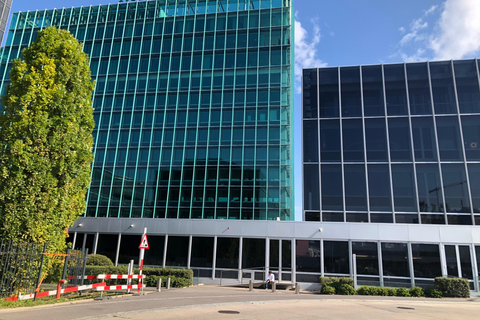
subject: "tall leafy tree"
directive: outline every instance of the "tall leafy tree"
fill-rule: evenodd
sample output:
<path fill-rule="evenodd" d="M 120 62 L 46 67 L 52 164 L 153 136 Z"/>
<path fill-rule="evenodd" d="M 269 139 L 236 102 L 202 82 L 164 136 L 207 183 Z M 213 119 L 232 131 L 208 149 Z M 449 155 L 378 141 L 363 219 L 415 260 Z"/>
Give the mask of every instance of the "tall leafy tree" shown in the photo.
<path fill-rule="evenodd" d="M 38 33 L 37 40 L 22 52 L 23 58 L 14 60 L 10 75 L 11 81 L 2 100 L 4 107 L 0 119 L 0 235 L 12 239 L 23 239 L 42 243 L 47 242 L 50 250 L 58 251 L 64 249 L 67 230 L 84 211 L 86 204 L 85 195 L 90 182 L 90 172 L 93 159 L 92 153 L 94 120 L 92 110 L 92 96 L 94 85 L 91 78 L 87 55 L 83 53 L 81 44 L 67 31 L 49 27 Z"/>

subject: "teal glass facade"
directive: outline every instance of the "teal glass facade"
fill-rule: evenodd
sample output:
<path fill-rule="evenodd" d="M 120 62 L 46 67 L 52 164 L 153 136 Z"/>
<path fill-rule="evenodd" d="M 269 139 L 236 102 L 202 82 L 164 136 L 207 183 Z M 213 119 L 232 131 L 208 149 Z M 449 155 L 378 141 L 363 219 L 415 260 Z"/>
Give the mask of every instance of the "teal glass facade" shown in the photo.
<path fill-rule="evenodd" d="M 95 159 L 92 172 L 92 181 L 87 198 L 86 217 L 182 218 L 207 219 L 271 219 L 293 220 L 293 20 L 291 0 L 161 0 L 20 13 L 14 14 L 5 47 L 2 51 L 1 71 L 3 93 L 8 82 L 9 61 L 20 55 L 21 50 L 35 39 L 37 31 L 50 25 L 68 30 L 84 44 L 84 51 L 89 54 L 92 77 L 97 81 L 94 95 L 95 137 Z"/>

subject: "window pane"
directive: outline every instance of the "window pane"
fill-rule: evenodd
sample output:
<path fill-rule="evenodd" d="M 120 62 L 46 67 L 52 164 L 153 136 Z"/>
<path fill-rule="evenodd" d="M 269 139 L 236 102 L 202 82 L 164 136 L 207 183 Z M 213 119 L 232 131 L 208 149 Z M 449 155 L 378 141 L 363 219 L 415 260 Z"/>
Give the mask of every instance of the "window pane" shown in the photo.
<path fill-rule="evenodd" d="M 363 66 L 362 69 L 363 94 L 364 104 L 364 116 L 383 116 L 385 112 L 384 105 L 384 99 L 382 79 L 382 66 Z"/>
<path fill-rule="evenodd" d="M 218 268 L 222 268 L 237 269 L 239 264 L 238 265 L 239 259 L 238 261 L 239 253 L 239 238 L 228 238 L 218 237 L 217 240 L 217 244 L 216 267 Z"/>
<path fill-rule="evenodd" d="M 343 197 L 342 176 L 342 172 L 341 165 L 321 165 L 321 185 L 326 187 L 321 187 L 322 201 L 322 210 L 343 210 Z"/>
<path fill-rule="evenodd" d="M 278 268 L 279 266 L 279 246 L 280 240 L 272 240 L 274 239 L 270 240 L 269 255 L 270 255 L 269 260 L 269 264 L 270 268 Z"/>
<path fill-rule="evenodd" d="M 319 71 L 319 75 L 320 81 L 319 85 L 320 117 L 325 118 L 339 117 L 339 102 L 338 79 L 338 68 L 329 68 L 327 69 L 323 69 Z"/>
<path fill-rule="evenodd" d="M 345 181 L 345 195 L 346 211 L 367 211 L 366 192 L 366 188 L 365 169 L 364 165 L 345 165 L 344 169 Z"/>
<path fill-rule="evenodd" d="M 304 162 L 318 162 L 318 124 L 317 120 L 312 120 L 308 121 L 303 121 L 303 128 L 304 150 Z"/>
<path fill-rule="evenodd" d="M 320 205 L 319 198 L 320 194 L 319 181 L 319 169 L 318 165 L 304 165 L 304 172 L 306 173 L 304 176 L 304 210 L 320 210 Z"/>
<path fill-rule="evenodd" d="M 302 94 L 303 92 L 303 118 L 318 118 L 317 109 L 317 102 L 318 104 L 317 97 L 318 99 L 317 91 L 318 87 L 317 82 L 317 69 L 306 70 L 306 68 L 303 72 L 303 89 Z"/>
<path fill-rule="evenodd" d="M 390 149 L 391 161 L 412 161 L 411 147 L 410 130 L 409 122 L 408 118 L 388 118 L 389 130 L 389 135 Z"/>
<path fill-rule="evenodd" d="M 407 73 L 409 96 L 410 109 L 410 113 L 413 115 L 432 114 L 432 108 L 431 101 L 430 88 L 428 76 L 428 72 L 427 63 L 416 63 L 412 64 L 407 64 Z"/>
<path fill-rule="evenodd" d="M 393 192 L 394 196 L 394 201 L 395 211 L 417 212 L 415 189 L 413 173 L 413 165 L 401 165 L 392 165 Z"/>
<path fill-rule="evenodd" d="M 334 273 L 337 274 L 349 274 L 349 264 L 350 256 L 347 241 L 324 241 L 324 272 L 328 274 Z"/>
<path fill-rule="evenodd" d="M 357 275 L 358 274 L 375 275 L 379 275 L 378 268 L 378 260 L 377 243 L 371 242 L 352 242 L 352 254 L 356 254 Z"/>
<path fill-rule="evenodd" d="M 419 202 L 419 208 L 421 212 L 443 212 L 443 199 L 439 169 L 437 164 L 417 164 L 416 167 Z"/>
<path fill-rule="evenodd" d="M 370 204 L 370 211 L 392 211 L 391 194 L 390 178 L 388 165 L 375 165 L 369 164 L 368 167 L 369 196 Z"/>
<path fill-rule="evenodd" d="M 455 79 L 460 112 L 463 113 L 476 113 L 480 112 L 480 92 L 478 83 L 477 70 L 475 60 L 465 60 L 463 61 L 454 61 Z"/>
<path fill-rule="evenodd" d="M 469 163 L 468 166 L 468 171 L 470 184 L 470 188 L 472 197 L 473 209 L 474 212 L 479 213 L 480 211 L 480 179 L 477 177 L 480 177 L 480 164 L 476 163 Z"/>
<path fill-rule="evenodd" d="M 387 115 L 404 115 L 408 114 L 407 105 L 407 101 L 405 81 L 404 68 L 404 64 L 400 64 L 396 65 L 384 65 L 385 81 L 385 87 L 387 107 Z"/>
<path fill-rule="evenodd" d="M 365 119 L 365 132 L 366 136 L 367 156 L 368 161 L 388 161 L 388 160 L 386 129 L 385 119 Z"/>
<path fill-rule="evenodd" d="M 292 241 L 290 240 L 282 240 L 282 268 L 283 270 L 291 268 L 292 264 L 291 262 L 292 260 L 292 250 L 291 252 L 292 246 Z"/>
<path fill-rule="evenodd" d="M 243 238 L 242 257 L 242 268 L 263 268 L 265 265 L 265 239 L 259 239 Z"/>
<path fill-rule="evenodd" d="M 461 245 L 457 248 L 459 248 L 460 261 L 462 274 L 461 275 L 462 278 L 473 279 L 473 274 L 471 258 L 470 251 L 470 247 L 468 246 L 461 246 Z"/>
<path fill-rule="evenodd" d="M 442 173 L 445 197 L 445 205 L 447 212 L 454 212 L 452 213 L 461 212 L 470 212 L 469 200 L 468 199 L 466 178 L 465 171 L 463 164 L 442 164 Z"/>
<path fill-rule="evenodd" d="M 436 117 L 439 146 L 440 156 L 441 160 L 463 160 L 461 144 L 460 133 L 458 121 L 458 117 Z"/>
<path fill-rule="evenodd" d="M 361 101 L 360 84 L 360 72 L 359 67 L 340 67 L 341 83 L 341 92 L 342 114 L 343 117 L 354 117 L 362 115 Z"/>
<path fill-rule="evenodd" d="M 213 257 L 214 237 L 192 237 L 192 246 L 191 267 L 213 267 Z"/>
<path fill-rule="evenodd" d="M 296 272 L 320 272 L 320 241 L 316 240 L 296 240 Z"/>
<path fill-rule="evenodd" d="M 341 154 L 340 131 L 340 120 L 320 120 L 320 137 L 321 153 L 320 158 L 322 162 L 341 162 Z"/>
<path fill-rule="evenodd" d="M 364 161 L 364 149 L 363 128 L 361 119 L 342 120 L 343 144 L 343 154 L 345 162 L 352 161 Z"/>
<path fill-rule="evenodd" d="M 151 265 L 155 265 L 162 266 L 163 264 L 164 247 L 165 237 L 163 236 L 148 236 L 148 240 L 150 249 L 146 250 L 145 253 L 145 261 L 147 261 L 147 264 Z M 122 241 L 123 239 L 123 234 L 122 236 Z"/>
<path fill-rule="evenodd" d="M 467 160 L 480 160 L 480 116 L 469 115 L 469 116 L 461 116 L 462 123 L 462 127 L 466 156 Z"/>
<path fill-rule="evenodd" d="M 451 65 L 450 61 L 446 62 L 430 62 L 430 68 L 431 80 L 433 95 L 434 106 L 436 114 L 450 114 L 457 113 L 455 98 Z"/>
<path fill-rule="evenodd" d="M 170 236 L 168 238 L 167 249 L 166 266 L 180 266 L 187 267 L 187 258 L 189 242 L 189 238 L 180 236 Z"/>
<path fill-rule="evenodd" d="M 118 238 L 118 234 L 99 234 L 98 236 L 98 240 L 97 249 L 96 253 L 104 255 L 111 259 L 114 263 L 116 256 Z M 77 240 L 78 242 L 78 238 L 77 236 Z"/>
<path fill-rule="evenodd" d="M 414 276 L 417 278 L 433 278 L 442 276 L 441 269 L 441 265 L 438 245 L 434 244 L 412 244 L 412 250 L 414 270 Z"/>
<path fill-rule="evenodd" d="M 422 117 L 420 118 L 412 118 L 412 126 L 414 146 L 415 161 L 426 161 L 437 160 L 437 156 L 433 118 L 431 117 Z"/>
<path fill-rule="evenodd" d="M 407 244 L 403 243 L 381 243 L 382 255 L 383 273 L 385 277 L 392 276 L 409 277 L 408 257 L 407 248 Z"/>

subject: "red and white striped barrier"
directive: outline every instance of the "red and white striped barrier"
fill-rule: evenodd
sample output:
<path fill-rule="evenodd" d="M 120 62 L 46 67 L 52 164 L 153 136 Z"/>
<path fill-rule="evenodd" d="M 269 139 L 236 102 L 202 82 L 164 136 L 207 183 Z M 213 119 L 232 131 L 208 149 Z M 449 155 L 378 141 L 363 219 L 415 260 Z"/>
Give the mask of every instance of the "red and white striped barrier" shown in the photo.
<path fill-rule="evenodd" d="M 78 286 L 61 289 L 60 292 L 61 294 L 64 293 L 79 291 L 87 290 L 96 288 L 101 287 L 105 287 L 106 283 L 102 282 L 103 283 L 99 283 L 88 285 Z M 27 295 L 20 295 L 16 297 L 11 297 L 4 300 L 5 301 L 13 301 L 22 300 L 33 299 L 35 295 L 36 294 L 29 294 Z M 57 290 L 52 290 L 54 291 L 49 291 L 41 292 L 37 293 L 37 298 L 47 296 L 55 295 L 57 294 Z"/>
<path fill-rule="evenodd" d="M 145 277 L 145 275 L 128 275 L 122 274 L 124 275 L 107 274 L 103 274 L 101 275 L 95 275 L 97 276 L 92 275 L 88 276 L 84 276 L 83 280 L 84 279 L 144 279 Z M 68 279 L 81 279 L 81 276 L 69 276 Z"/>
<path fill-rule="evenodd" d="M 140 284 L 138 285 L 117 285 L 105 286 L 97 287 L 96 290 L 99 291 L 107 291 L 118 290 L 135 289 L 139 289 L 143 286 Z"/>

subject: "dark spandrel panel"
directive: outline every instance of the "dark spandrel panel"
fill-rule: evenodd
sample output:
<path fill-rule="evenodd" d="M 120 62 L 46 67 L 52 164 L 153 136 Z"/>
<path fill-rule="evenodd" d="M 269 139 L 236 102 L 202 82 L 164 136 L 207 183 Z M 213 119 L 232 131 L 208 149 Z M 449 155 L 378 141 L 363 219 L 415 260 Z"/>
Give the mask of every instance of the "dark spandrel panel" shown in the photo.
<path fill-rule="evenodd" d="M 167 249 L 166 262 L 166 266 L 180 266 L 187 267 L 187 261 L 189 241 L 189 237 L 177 236 L 168 236 Z"/>
<path fill-rule="evenodd" d="M 320 160 L 323 162 L 341 162 L 341 154 L 340 131 L 340 120 L 320 120 Z M 305 147 L 305 141 L 304 143 L 304 149 Z"/>
<path fill-rule="evenodd" d="M 430 86 L 428 76 L 428 68 L 427 63 L 413 63 L 411 64 L 406 64 L 407 72 L 408 86 L 410 109 L 410 114 L 415 115 L 428 115 L 432 114 L 432 106 L 431 99 Z"/>
<path fill-rule="evenodd" d="M 362 66 L 363 97 L 364 103 L 364 116 L 383 116 L 385 113 L 384 102 L 384 98 L 382 76 L 382 66 Z"/>
<path fill-rule="evenodd" d="M 318 88 L 317 73 L 317 69 L 303 69 L 303 86 L 302 91 L 303 97 L 302 95 L 303 101 L 303 118 L 318 118 L 318 113 L 317 102 L 318 96 L 317 92 Z"/>
<path fill-rule="evenodd" d="M 440 214 L 422 214 L 421 217 L 421 223 L 424 224 L 445 224 L 445 216 Z"/>
<path fill-rule="evenodd" d="M 365 165 L 345 165 L 344 168 L 345 190 L 345 198 L 346 210 L 351 211 L 367 211 L 366 190 L 366 186 Z M 348 214 L 347 219 L 348 221 Z"/>
<path fill-rule="evenodd" d="M 387 115 L 407 115 L 408 113 L 407 97 L 405 80 L 404 67 L 403 63 L 396 65 L 384 65 L 385 86 L 387 109 Z"/>
<path fill-rule="evenodd" d="M 212 267 L 213 263 L 213 253 L 214 237 L 193 237 L 192 240 L 191 267 Z"/>
<path fill-rule="evenodd" d="M 328 188 L 321 188 L 322 202 L 322 210 L 343 210 L 343 197 L 342 174 L 342 170 L 341 165 L 321 165 L 321 186 L 328 186 Z"/>
<path fill-rule="evenodd" d="M 282 269 L 285 270 L 292 267 L 292 241 L 290 240 L 282 240 Z"/>
<path fill-rule="evenodd" d="M 365 211 L 365 213 L 359 212 L 347 212 L 346 215 L 346 221 L 349 222 L 368 222 L 368 215 Z"/>
<path fill-rule="evenodd" d="M 370 213 L 370 222 L 373 223 L 393 223 L 393 214 L 389 213 Z"/>
<path fill-rule="evenodd" d="M 471 215 L 464 215 L 450 214 L 448 215 L 447 216 L 448 224 L 451 225 L 472 225 L 473 222 L 472 219 Z"/>
<path fill-rule="evenodd" d="M 378 266 L 378 258 L 377 243 L 373 242 L 352 242 L 352 254 L 356 254 L 357 274 L 372 275 L 379 275 Z"/>
<path fill-rule="evenodd" d="M 360 71 L 359 67 L 340 67 L 341 87 L 341 99 L 342 117 L 358 117 L 362 116 L 361 94 L 360 85 Z"/>
<path fill-rule="evenodd" d="M 319 104 L 320 114 L 320 118 L 330 118 L 339 117 L 339 93 L 338 72 L 338 68 L 328 68 L 319 70 L 319 79 L 320 77 L 319 86 L 319 98 L 320 106 Z"/>
<path fill-rule="evenodd" d="M 437 164 L 417 164 L 416 167 L 417 180 L 419 204 L 419 208 L 420 212 L 444 212 L 444 205 L 442 189 L 440 176 L 439 172 L 439 168 Z"/>
<path fill-rule="evenodd" d="M 468 166 L 468 170 L 470 186 L 471 196 L 472 196 L 473 210 L 476 213 L 480 213 L 480 178 L 479 180 L 480 174 L 480 164 L 476 163 L 469 163 Z"/>
<path fill-rule="evenodd" d="M 98 237 L 97 248 L 96 253 L 99 254 L 107 256 L 110 260 L 115 261 L 116 254 L 118 241 L 118 234 L 99 234 Z M 149 238 L 149 243 L 150 241 L 150 236 Z"/>
<path fill-rule="evenodd" d="M 378 165 L 368 164 L 368 171 L 369 192 L 370 210 L 373 211 L 392 211 L 391 190 L 389 169 L 388 165 Z"/>
<path fill-rule="evenodd" d="M 461 61 L 453 61 L 454 67 L 455 79 L 460 112 L 463 113 L 476 113 L 480 112 L 480 91 L 478 82 L 477 71 L 475 60 L 465 60 Z"/>
<path fill-rule="evenodd" d="M 456 250 L 455 245 L 445 245 L 445 254 L 446 262 L 447 274 L 448 276 L 457 277 L 459 276 L 458 271 L 458 267 L 456 255 Z"/>
<path fill-rule="evenodd" d="M 453 114 L 457 113 L 452 73 L 450 61 L 446 62 L 430 62 L 430 71 L 432 88 L 435 114 Z"/>
<path fill-rule="evenodd" d="M 361 119 L 347 119 L 342 121 L 343 145 L 343 157 L 345 162 L 352 161 L 364 161 L 364 149 L 363 128 L 363 124 Z"/>
<path fill-rule="evenodd" d="M 412 244 L 412 250 L 414 270 L 414 276 L 417 278 L 433 278 L 442 276 L 441 269 L 441 264 L 439 250 L 439 246 L 436 244 Z"/>
<path fill-rule="evenodd" d="M 318 162 L 318 121 L 315 120 L 311 121 L 303 121 L 303 138 L 304 162 Z"/>
<path fill-rule="evenodd" d="M 367 161 L 388 161 L 388 152 L 387 143 L 386 128 L 386 124 L 384 119 L 365 119 L 366 149 L 367 147 Z"/>
<path fill-rule="evenodd" d="M 403 224 L 417 224 L 419 223 L 419 219 L 417 214 L 395 214 L 395 217 L 396 223 Z"/>
<path fill-rule="evenodd" d="M 320 240 L 296 240 L 296 270 L 299 272 L 320 272 Z"/>
<path fill-rule="evenodd" d="M 243 238 L 242 257 L 242 268 L 261 268 L 265 266 L 265 239 L 261 239 Z"/>
<path fill-rule="evenodd" d="M 420 117 L 418 118 L 411 118 L 412 126 L 414 146 L 415 161 L 437 161 L 437 155 L 434 126 L 432 117 Z"/>
<path fill-rule="evenodd" d="M 410 136 L 410 127 L 408 118 L 388 118 L 389 129 L 389 133 L 390 151 L 391 161 L 412 161 L 411 141 Z"/>
<path fill-rule="evenodd" d="M 445 199 L 445 205 L 447 213 L 451 212 L 454 213 L 462 213 L 460 212 L 468 213 L 470 212 L 470 208 L 467 189 L 467 184 L 465 172 L 465 168 L 463 164 L 442 164 L 442 172 L 443 184 Z"/>
<path fill-rule="evenodd" d="M 343 212 L 322 212 L 322 221 L 325 222 L 343 222 L 345 221 L 344 214 Z"/>
<path fill-rule="evenodd" d="M 464 144 L 466 155 L 467 160 L 480 160 L 480 116 L 475 116 L 469 115 L 471 116 L 462 116 L 461 118 Z"/>
<path fill-rule="evenodd" d="M 394 201 L 395 211 L 400 212 L 417 212 L 416 194 L 415 189 L 413 171 L 413 166 L 407 164 L 403 165 L 395 164 L 391 166 L 392 170 L 393 188 Z"/>
<path fill-rule="evenodd" d="M 350 256 L 347 241 L 324 241 L 324 273 L 345 274 L 349 274 L 349 264 Z"/>
<path fill-rule="evenodd" d="M 409 271 L 408 260 L 407 243 L 381 243 L 382 256 L 383 272 L 384 276 L 410 277 Z"/>
<path fill-rule="evenodd" d="M 470 246 L 460 245 L 458 247 L 459 251 L 460 261 L 462 273 L 461 276 L 462 278 L 473 279 L 472 261 L 471 259 L 470 250 Z"/>
<path fill-rule="evenodd" d="M 439 143 L 440 158 L 444 161 L 459 160 L 463 160 L 460 134 L 460 130 L 458 121 L 458 117 L 455 116 L 451 117 L 436 117 L 438 139 Z"/>
<path fill-rule="evenodd" d="M 217 240 L 217 244 L 216 267 L 219 268 L 224 268 L 237 269 L 239 264 L 239 238 L 228 238 L 218 237 Z"/>
<path fill-rule="evenodd" d="M 296 273 L 296 281 L 298 282 L 313 283 L 317 283 L 318 281 L 319 275 L 307 274 Z"/>
<path fill-rule="evenodd" d="M 305 213 L 305 221 L 314 221 L 318 222 L 321 221 L 320 218 L 320 212 L 312 212 L 308 211 L 306 212 Z"/>

